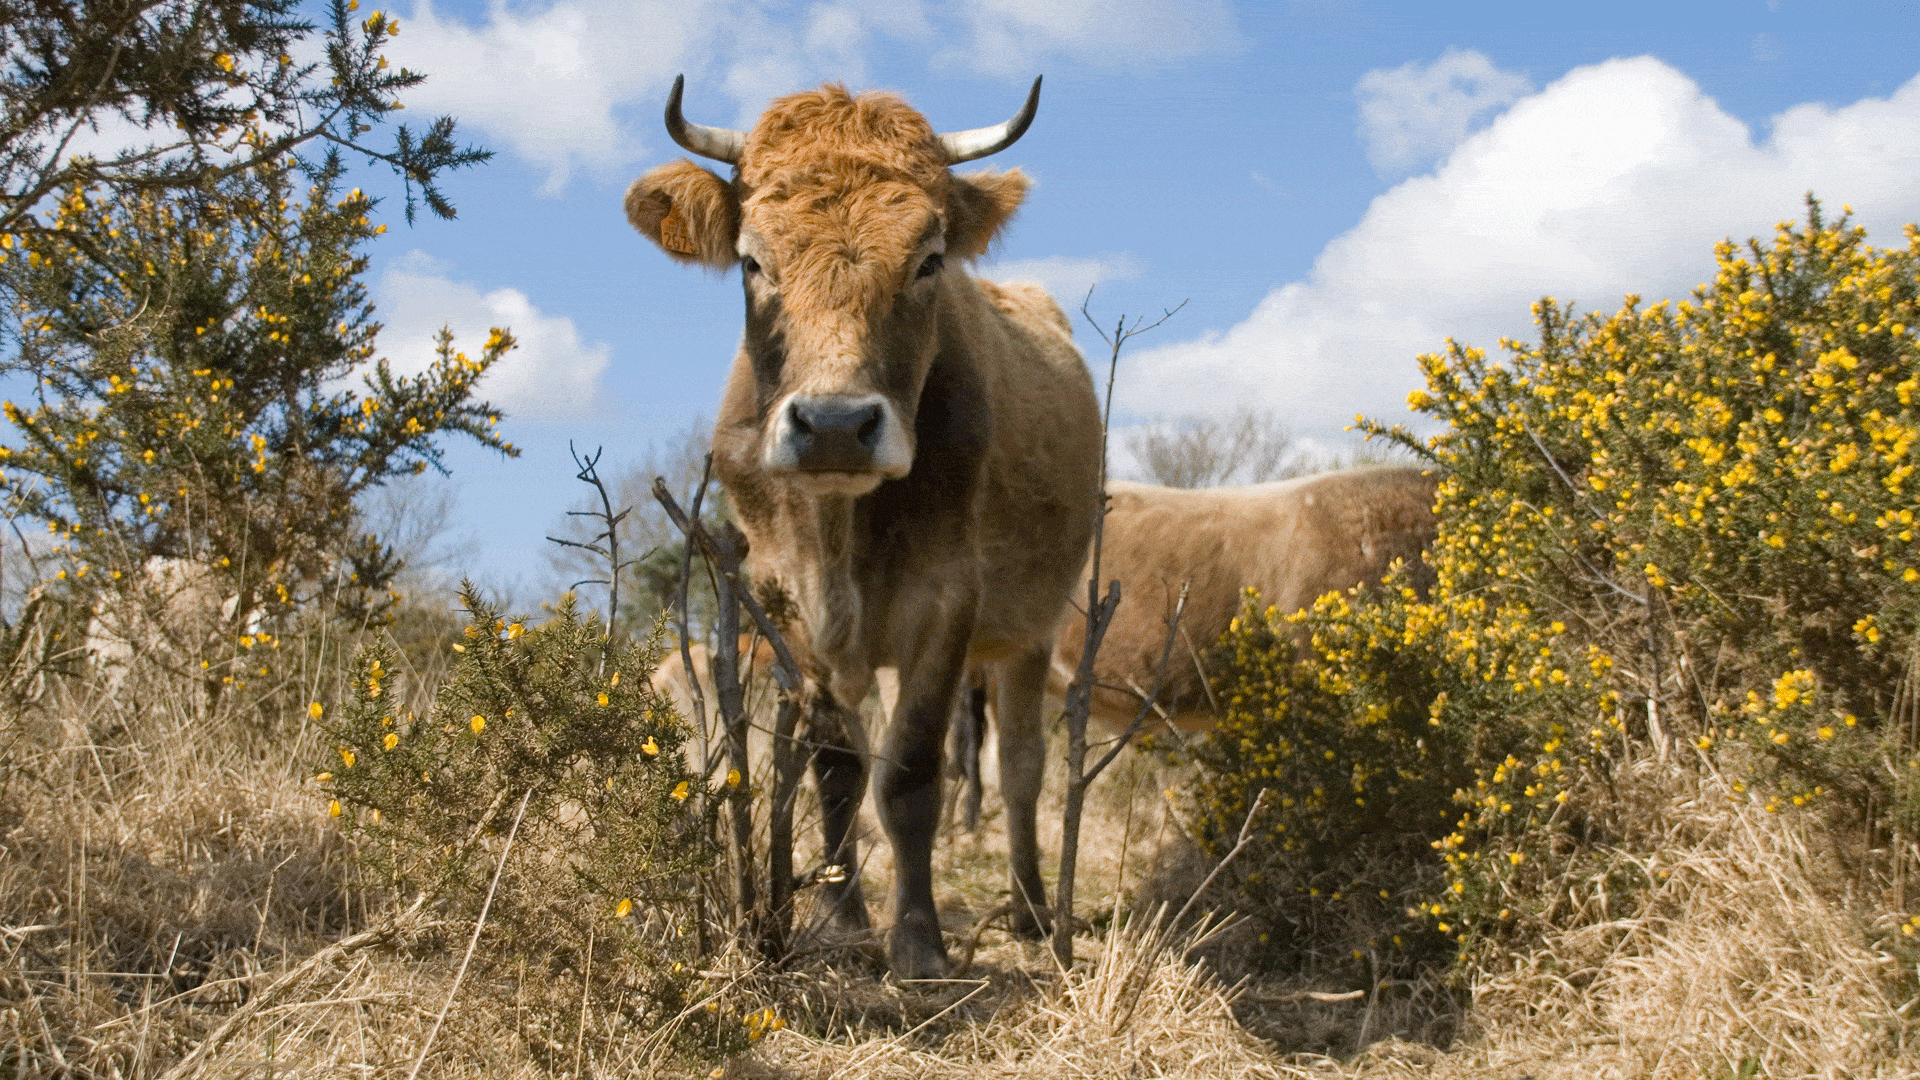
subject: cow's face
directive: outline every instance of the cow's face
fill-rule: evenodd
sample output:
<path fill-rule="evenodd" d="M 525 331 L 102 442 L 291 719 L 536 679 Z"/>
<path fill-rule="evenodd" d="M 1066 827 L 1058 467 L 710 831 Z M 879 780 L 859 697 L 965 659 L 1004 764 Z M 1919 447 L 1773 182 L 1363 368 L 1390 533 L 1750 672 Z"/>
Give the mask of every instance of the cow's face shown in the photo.
<path fill-rule="evenodd" d="M 832 86 L 778 100 L 750 133 L 739 137 L 735 179 L 730 183 L 684 159 L 650 171 L 629 189 L 625 207 L 634 226 L 676 259 L 717 268 L 740 267 L 747 322 L 743 340 L 758 400 L 759 465 L 819 493 L 859 494 L 909 471 L 914 461 L 916 403 L 938 347 L 941 298 L 948 289 L 948 265 L 980 255 L 1023 197 L 1028 182 L 1018 171 L 955 176 L 947 169 L 953 153 L 917 112 L 889 95 L 852 96 Z"/>

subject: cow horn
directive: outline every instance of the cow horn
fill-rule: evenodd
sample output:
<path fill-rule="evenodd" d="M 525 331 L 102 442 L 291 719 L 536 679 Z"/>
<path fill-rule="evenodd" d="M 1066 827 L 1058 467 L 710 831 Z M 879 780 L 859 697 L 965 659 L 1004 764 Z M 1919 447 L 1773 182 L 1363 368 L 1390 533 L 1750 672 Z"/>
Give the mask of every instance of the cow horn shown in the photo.
<path fill-rule="evenodd" d="M 938 134 L 938 139 L 948 155 L 949 164 L 956 164 L 994 154 L 1009 147 L 1025 133 L 1037 112 L 1042 77 L 1036 77 L 1024 105 L 1016 115 L 1002 124 L 959 132 Z"/>
<path fill-rule="evenodd" d="M 744 148 L 747 134 L 740 131 L 691 123 L 684 118 L 681 107 L 685 75 L 676 76 L 665 110 L 665 124 L 670 135 L 679 146 L 695 154 L 730 164 L 737 164 Z"/>

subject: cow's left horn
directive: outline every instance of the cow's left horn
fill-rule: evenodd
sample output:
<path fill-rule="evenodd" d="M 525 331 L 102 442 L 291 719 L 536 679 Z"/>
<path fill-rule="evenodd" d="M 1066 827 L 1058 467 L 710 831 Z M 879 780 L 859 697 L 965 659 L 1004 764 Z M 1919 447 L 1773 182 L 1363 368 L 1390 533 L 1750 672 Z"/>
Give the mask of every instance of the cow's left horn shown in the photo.
<path fill-rule="evenodd" d="M 665 124 L 670 135 L 678 145 L 693 153 L 730 164 L 737 164 L 745 145 L 746 134 L 737 130 L 693 124 L 684 119 L 681 107 L 685 75 L 676 76 L 665 110 Z"/>
<path fill-rule="evenodd" d="M 1036 115 L 1042 79 L 1037 76 L 1020 112 L 1003 124 L 960 132 L 939 134 L 938 139 L 948 155 L 949 164 L 955 164 L 991 155 L 1009 147 L 1025 133 Z"/>

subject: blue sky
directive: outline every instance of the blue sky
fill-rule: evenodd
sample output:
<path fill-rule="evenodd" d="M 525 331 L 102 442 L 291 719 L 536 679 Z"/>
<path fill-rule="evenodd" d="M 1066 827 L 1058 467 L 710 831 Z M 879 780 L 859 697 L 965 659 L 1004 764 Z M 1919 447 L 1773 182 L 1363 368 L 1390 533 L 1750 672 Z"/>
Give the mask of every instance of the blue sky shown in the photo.
<path fill-rule="evenodd" d="M 1619 3 L 1555 10 L 1541 4 L 1323 3 L 1231 4 L 1221 0 L 997 0 L 962 6 L 907 0 L 568 0 L 493 5 L 402 0 L 393 60 L 431 75 L 407 115 L 455 114 L 468 138 L 499 151 L 493 163 L 449 182 L 459 221 L 398 221 L 373 252 L 385 352 L 402 368 L 422 361 L 441 322 L 476 344 L 489 324 L 509 323 L 524 346 L 486 388 L 525 456 L 507 463 L 458 445 L 448 457 L 460 495 L 454 530 L 474 540 L 466 570 L 530 603 L 553 588 L 543 538 L 580 497 L 566 445 L 605 446 L 611 472 L 712 411 L 740 329 L 737 282 L 674 265 L 625 225 L 619 199 L 634 176 L 678 154 L 658 122 L 670 81 L 684 71 L 691 119 L 745 128 L 770 97 L 831 79 L 901 92 L 943 130 L 994 124 L 1012 112 L 1035 73 L 1047 76 L 1038 120 L 1020 144 L 981 165 L 1022 168 L 1038 181 L 1020 218 L 980 272 L 1045 281 L 1070 309 L 1096 280 L 1093 310 L 1105 320 L 1189 304 L 1122 361 L 1115 403 L 1124 423 L 1270 407 L 1305 441 L 1337 448 L 1355 412 L 1401 420 L 1417 357 L 1452 336 L 1493 350 L 1499 337 L 1530 334 L 1528 304 L 1544 293 L 1609 310 L 1626 294 L 1680 296 L 1709 274 L 1714 240 L 1768 234 L 1812 190 L 1835 209 L 1847 202 L 1883 246 L 1920 214 L 1920 2 Z"/>

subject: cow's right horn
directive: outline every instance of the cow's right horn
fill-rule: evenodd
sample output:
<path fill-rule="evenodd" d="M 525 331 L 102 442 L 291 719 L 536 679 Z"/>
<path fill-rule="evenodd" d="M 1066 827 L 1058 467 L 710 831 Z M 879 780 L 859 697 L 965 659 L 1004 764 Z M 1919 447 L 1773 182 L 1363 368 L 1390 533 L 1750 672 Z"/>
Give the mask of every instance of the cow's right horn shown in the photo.
<path fill-rule="evenodd" d="M 678 145 L 693 153 L 730 164 L 737 164 L 746 142 L 746 133 L 731 129 L 705 126 L 688 122 L 683 116 L 681 105 L 684 86 L 684 74 L 676 77 L 665 110 L 665 124 L 670 135 Z"/>
<path fill-rule="evenodd" d="M 1012 145 L 1027 131 L 1037 112 L 1042 77 L 1036 77 L 1025 103 L 1016 115 L 1000 125 L 952 133 L 942 133 L 937 136 L 949 159 L 949 164 L 956 164 L 996 153 Z"/>

